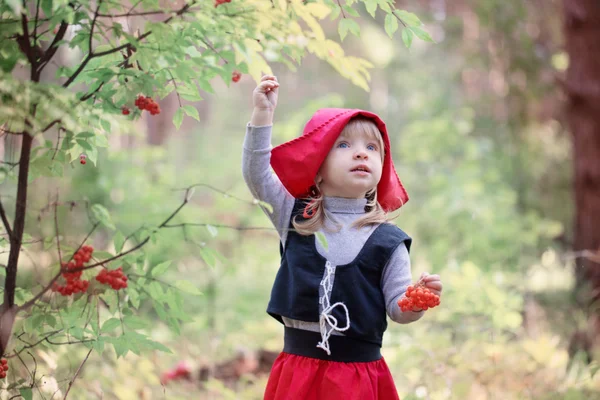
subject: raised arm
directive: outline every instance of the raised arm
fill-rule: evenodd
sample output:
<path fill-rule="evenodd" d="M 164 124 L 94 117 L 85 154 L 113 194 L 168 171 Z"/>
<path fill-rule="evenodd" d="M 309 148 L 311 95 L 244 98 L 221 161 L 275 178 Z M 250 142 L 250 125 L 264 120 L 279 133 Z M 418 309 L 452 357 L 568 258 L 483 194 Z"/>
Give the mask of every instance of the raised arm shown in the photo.
<path fill-rule="evenodd" d="M 252 195 L 257 199 L 270 204 L 273 210 L 272 214 L 266 207 L 261 207 L 270 219 L 277 230 L 282 241 L 284 244 L 294 202 L 294 198 L 288 192 L 275 174 L 270 170 L 271 144 L 271 137 L 274 111 L 277 103 L 277 95 L 279 84 L 274 76 L 267 75 L 262 78 L 261 82 L 253 92 L 254 110 L 250 121 L 247 125 L 243 148 L 242 163 L 242 170 L 244 179 Z"/>

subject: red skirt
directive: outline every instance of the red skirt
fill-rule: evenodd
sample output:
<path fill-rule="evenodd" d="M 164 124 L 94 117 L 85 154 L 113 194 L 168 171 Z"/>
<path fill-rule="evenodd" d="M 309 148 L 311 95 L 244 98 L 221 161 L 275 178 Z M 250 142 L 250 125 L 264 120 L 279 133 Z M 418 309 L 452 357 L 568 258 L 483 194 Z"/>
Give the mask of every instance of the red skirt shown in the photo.
<path fill-rule="evenodd" d="M 392 377 L 384 358 L 368 362 L 338 362 L 313 358 L 282 352 L 274 362 L 265 391 L 264 400 L 400 400 Z"/>

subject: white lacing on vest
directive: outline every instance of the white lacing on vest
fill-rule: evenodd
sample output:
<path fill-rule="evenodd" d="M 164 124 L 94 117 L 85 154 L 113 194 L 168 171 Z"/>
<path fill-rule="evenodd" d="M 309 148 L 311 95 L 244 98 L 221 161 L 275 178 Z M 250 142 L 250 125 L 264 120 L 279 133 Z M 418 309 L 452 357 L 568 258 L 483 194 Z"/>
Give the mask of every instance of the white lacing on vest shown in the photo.
<path fill-rule="evenodd" d="M 331 354 L 329 346 L 328 340 L 334 330 L 340 332 L 347 330 L 350 326 L 350 319 L 348 309 L 342 302 L 338 302 L 330 306 L 330 295 L 333 285 L 332 278 L 335 272 L 335 267 L 327 260 L 325 275 L 320 283 L 323 289 L 323 296 L 319 298 L 319 302 L 322 306 L 323 310 L 320 315 L 320 330 L 322 341 L 318 343 L 316 347 L 322 348 L 329 355 Z M 344 308 L 346 315 L 347 326 L 343 328 L 339 328 L 337 319 L 331 314 L 332 310 L 337 306 L 340 306 Z"/>

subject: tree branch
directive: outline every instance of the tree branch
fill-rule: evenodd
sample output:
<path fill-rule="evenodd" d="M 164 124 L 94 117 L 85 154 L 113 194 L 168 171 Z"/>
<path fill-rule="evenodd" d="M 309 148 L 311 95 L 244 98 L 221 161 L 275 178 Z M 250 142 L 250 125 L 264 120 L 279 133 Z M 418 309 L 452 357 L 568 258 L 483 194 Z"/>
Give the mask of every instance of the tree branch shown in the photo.
<path fill-rule="evenodd" d="M 33 36 L 33 42 L 34 48 L 37 44 L 37 31 L 39 15 L 40 1 L 41 0 L 37 0 L 36 7 L 35 15 L 34 19 Z"/>
<path fill-rule="evenodd" d="M 98 17 L 98 13 L 102 3 L 102 0 L 98 0 L 98 4 L 91 23 L 90 28 L 89 45 L 88 49 L 91 54 L 93 44 L 93 40 L 94 28 L 96 21 Z"/>
<path fill-rule="evenodd" d="M 105 51 L 97 53 L 94 53 L 90 46 L 89 52 L 82 62 L 76 70 L 68 79 L 62 86 L 65 88 L 69 86 L 79 75 L 83 71 L 85 67 L 93 58 L 100 57 L 114 53 L 120 51 L 124 49 L 130 45 L 130 42 L 125 44 L 121 45 Z M 163 23 L 167 24 L 174 18 L 181 15 L 187 11 L 196 2 L 194 1 L 179 9 L 175 14 L 168 18 L 163 21 Z M 153 32 L 150 30 L 138 37 L 138 40 L 142 40 L 149 36 Z"/>
<path fill-rule="evenodd" d="M 151 236 L 148 236 L 137 245 L 126 251 L 104 260 L 100 261 L 88 266 L 69 269 L 70 272 L 76 272 L 91 269 L 101 265 L 103 265 L 120 258 L 139 249 L 149 242 Z M 55 281 L 60 277 L 62 270 L 60 270 L 49 283 L 38 293 L 31 299 L 17 308 L 17 312 L 19 312 L 27 309 L 33 305 L 50 289 Z M 164 221 L 157 227 L 155 231 L 165 227 L 188 202 L 188 193 L 187 192 L 184 200 L 180 206 Z M 98 225 L 97 223 L 94 228 Z"/>
<path fill-rule="evenodd" d="M 57 33 L 52 42 L 41 58 L 40 60 L 40 64 L 38 68 L 38 73 L 42 71 L 58 50 L 58 42 L 63 39 L 67 29 L 69 25 L 66 21 L 62 21 Z"/>
<path fill-rule="evenodd" d="M 233 226 L 216 224 L 204 223 L 182 223 L 178 224 L 170 224 L 163 226 L 166 228 L 184 227 L 191 226 L 211 226 L 217 228 L 223 228 L 236 230 L 240 231 L 251 230 L 268 230 L 272 231 L 276 228 L 264 227 L 255 227 Z"/>
<path fill-rule="evenodd" d="M 8 220 L 2 203 L 0 198 L 0 216 L 3 222 L 4 226 L 9 238 L 10 241 L 12 236 L 12 231 Z"/>

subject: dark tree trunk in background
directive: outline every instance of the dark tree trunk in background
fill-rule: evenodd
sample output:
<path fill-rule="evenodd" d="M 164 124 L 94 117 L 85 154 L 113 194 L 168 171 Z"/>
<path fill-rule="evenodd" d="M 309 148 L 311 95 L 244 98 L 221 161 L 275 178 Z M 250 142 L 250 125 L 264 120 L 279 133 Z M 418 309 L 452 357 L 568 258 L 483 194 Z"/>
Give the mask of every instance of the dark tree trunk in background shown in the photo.
<path fill-rule="evenodd" d="M 567 97 L 566 120 L 572 136 L 573 150 L 575 215 L 574 228 L 574 251 L 579 252 L 590 251 L 596 254 L 588 254 L 577 259 L 576 275 L 578 292 L 585 305 L 589 305 L 594 302 L 592 321 L 600 321 L 600 314 L 598 300 L 600 300 L 600 0 L 563 0 L 564 18 L 565 48 L 569 57 L 569 63 L 564 82 L 564 86 Z M 596 324 L 593 331 L 596 338 L 600 338 L 600 325 Z"/>

